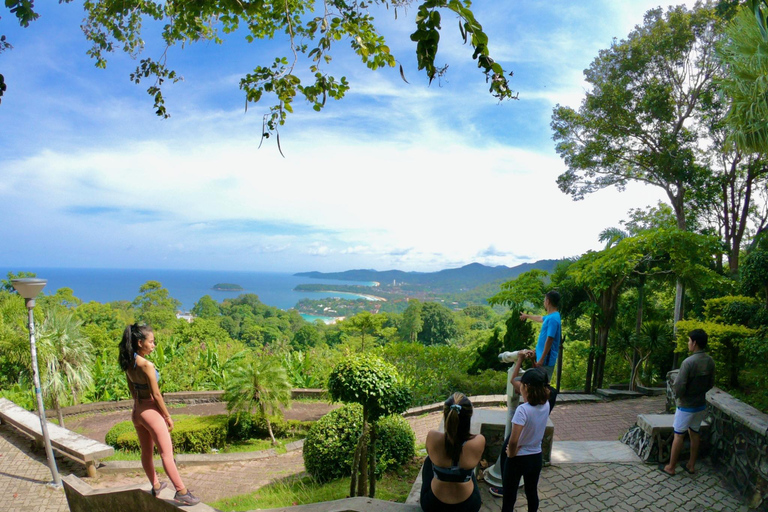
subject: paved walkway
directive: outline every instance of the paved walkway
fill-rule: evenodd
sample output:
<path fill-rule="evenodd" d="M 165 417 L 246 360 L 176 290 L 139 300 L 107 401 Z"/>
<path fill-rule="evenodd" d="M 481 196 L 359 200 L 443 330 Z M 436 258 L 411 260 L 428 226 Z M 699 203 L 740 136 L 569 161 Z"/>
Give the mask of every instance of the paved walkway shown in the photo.
<path fill-rule="evenodd" d="M 67 512 L 69 508 L 62 488 L 56 489 L 49 485 L 52 479 L 44 451 L 37 455 L 31 451 L 31 441 L 7 425 L 0 425 L 0 511 L 27 512 Z M 85 467 L 57 457 L 57 464 L 61 474 L 74 474 L 81 478 L 86 476 Z"/>
<path fill-rule="evenodd" d="M 698 464 L 698 475 L 689 475 L 681 471 L 673 477 L 666 477 L 653 466 L 639 463 L 565 464 L 554 465 L 543 469 L 539 484 L 540 512 L 587 512 L 591 511 L 650 512 L 709 511 L 738 512 L 748 512 L 748 508 L 743 504 L 721 484 L 719 475 L 707 464 Z M 490 495 L 485 484 L 480 485 L 484 512 L 497 512 L 501 510 L 501 499 Z M 521 488 L 515 508 L 518 512 L 527 510 L 527 501 Z"/>
<path fill-rule="evenodd" d="M 582 464 L 558 464 L 544 469 L 539 487 L 542 511 L 625 510 L 716 510 L 739 511 L 744 510 L 737 498 L 719 483 L 719 478 L 708 465 L 703 465 L 700 474 L 691 476 L 684 472 L 669 479 L 650 466 L 639 463 L 614 463 Z M 63 492 L 46 486 L 51 477 L 43 455 L 30 454 L 28 440 L 3 424 L 0 428 L 0 511 L 39 512 L 67 511 L 67 504 Z M 181 473 L 187 486 L 209 503 L 225 497 L 248 493 L 278 478 L 305 471 L 300 450 L 268 459 L 207 466 L 181 467 Z M 591 403 L 560 403 L 552 413 L 557 441 L 605 440 L 614 441 L 635 422 L 638 413 L 654 413 L 663 410 L 663 398 L 654 397 L 622 401 Z M 146 482 L 142 470 L 114 475 L 101 475 L 95 479 L 85 478 L 85 469 L 64 459 L 58 459 L 60 472 L 64 474 L 76 474 L 94 487 L 111 487 Z M 409 419 L 419 443 L 423 443 L 428 431 L 438 427 L 442 415 L 440 411 Z M 484 510 L 496 512 L 501 506 L 501 500 L 489 496 L 486 485 L 482 484 Z M 516 509 L 525 510 L 525 497 L 521 494 Z"/>

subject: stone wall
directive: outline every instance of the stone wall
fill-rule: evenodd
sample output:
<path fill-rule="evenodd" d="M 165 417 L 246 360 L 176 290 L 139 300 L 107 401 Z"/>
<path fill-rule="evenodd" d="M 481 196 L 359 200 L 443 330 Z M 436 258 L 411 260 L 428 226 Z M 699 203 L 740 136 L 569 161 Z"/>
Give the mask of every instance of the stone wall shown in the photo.
<path fill-rule="evenodd" d="M 718 388 L 714 388 L 707 393 L 707 420 L 710 425 L 710 458 L 714 466 L 725 475 L 726 479 L 739 493 L 751 508 L 768 511 L 768 416 Z M 667 409 L 673 411 L 675 397 L 671 385 L 677 375 L 677 369 L 667 374 Z"/>
<path fill-rule="evenodd" d="M 164 402 L 171 404 L 184 404 L 189 405 L 220 402 L 224 391 L 195 391 L 191 392 L 181 392 L 163 393 Z M 62 412 L 64 416 L 93 412 L 98 412 L 120 410 L 127 410 L 133 408 L 133 400 L 122 400 L 118 401 L 98 402 L 77 405 L 63 408 Z M 311 389 L 299 388 L 292 390 L 292 398 L 297 399 L 302 398 L 323 399 L 327 399 L 327 391 L 320 389 Z M 56 410 L 46 410 L 47 417 L 56 417 Z"/>

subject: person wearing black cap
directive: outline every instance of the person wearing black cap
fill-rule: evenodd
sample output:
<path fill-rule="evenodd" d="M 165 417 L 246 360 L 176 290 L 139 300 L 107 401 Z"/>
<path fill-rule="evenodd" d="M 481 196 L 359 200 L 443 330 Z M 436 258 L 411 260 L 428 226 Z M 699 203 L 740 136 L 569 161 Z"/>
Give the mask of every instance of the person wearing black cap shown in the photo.
<path fill-rule="evenodd" d="M 512 421 L 512 431 L 506 445 L 506 459 L 502 468 L 503 493 L 502 512 L 513 512 L 519 484 L 522 477 L 528 504 L 528 512 L 538 511 L 539 501 L 537 487 L 542 465 L 542 442 L 548 418 L 555 401 L 556 391 L 549 386 L 547 372 L 543 367 L 535 367 L 523 373 L 521 380 L 516 379 L 523 359 L 532 356 L 526 352 L 516 363 L 511 378 L 513 385 L 522 398 L 522 402 L 515 411 Z"/>

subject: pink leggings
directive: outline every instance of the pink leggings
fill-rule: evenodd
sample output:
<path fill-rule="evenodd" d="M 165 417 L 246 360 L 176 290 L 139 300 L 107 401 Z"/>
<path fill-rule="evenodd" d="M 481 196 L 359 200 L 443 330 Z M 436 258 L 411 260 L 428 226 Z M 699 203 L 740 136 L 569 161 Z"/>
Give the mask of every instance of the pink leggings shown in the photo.
<path fill-rule="evenodd" d="M 148 399 L 138 399 L 138 405 L 133 409 L 132 418 L 140 442 L 142 466 L 149 480 L 155 487 L 159 485 L 159 480 L 155 470 L 153 458 L 154 445 L 157 444 L 164 470 L 175 487 L 177 491 L 182 492 L 184 486 L 174 461 L 171 437 L 164 419 L 153 399 Z"/>

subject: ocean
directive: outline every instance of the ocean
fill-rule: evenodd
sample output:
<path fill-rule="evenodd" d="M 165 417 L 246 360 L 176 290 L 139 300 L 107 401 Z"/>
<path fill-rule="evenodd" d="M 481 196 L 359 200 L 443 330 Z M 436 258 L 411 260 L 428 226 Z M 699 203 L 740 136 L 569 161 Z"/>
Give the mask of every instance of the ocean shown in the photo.
<path fill-rule="evenodd" d="M 302 298 L 316 299 L 339 297 L 355 299 L 361 297 L 351 293 L 294 291 L 295 285 L 308 283 L 319 284 L 370 285 L 374 283 L 366 282 L 314 279 L 296 276 L 286 273 L 227 271 L 178 270 L 122 269 L 56 268 L 9 268 L 1 267 L 0 274 L 4 280 L 8 272 L 33 271 L 37 276 L 48 281 L 43 293 L 52 295 L 57 289 L 67 287 L 72 289 L 75 296 L 85 302 L 94 301 L 103 303 L 120 300 L 132 301 L 138 296 L 140 286 L 150 280 L 159 281 L 169 292 L 171 296 L 182 303 L 182 310 L 189 311 L 202 296 L 209 295 L 218 302 L 246 293 L 255 293 L 264 304 L 286 310 L 292 308 Z M 229 283 L 241 285 L 245 291 L 229 292 L 212 290 L 213 286 L 219 283 Z"/>

